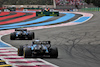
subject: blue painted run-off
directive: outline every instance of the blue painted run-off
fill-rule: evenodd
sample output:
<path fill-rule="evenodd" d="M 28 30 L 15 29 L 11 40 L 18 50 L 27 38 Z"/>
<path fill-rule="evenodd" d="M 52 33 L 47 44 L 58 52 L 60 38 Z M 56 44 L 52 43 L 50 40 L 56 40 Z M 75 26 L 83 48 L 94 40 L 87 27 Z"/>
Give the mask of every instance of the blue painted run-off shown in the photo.
<path fill-rule="evenodd" d="M 5 44 L 0 41 L 0 47 L 11 47 Z"/>
<path fill-rule="evenodd" d="M 82 17 L 72 22 L 73 23 L 81 23 L 89 19 L 91 17 Z"/>
<path fill-rule="evenodd" d="M 33 23 L 37 23 L 40 22 L 45 21 L 53 17 L 54 16 L 45 16 L 31 21 L 23 22 L 11 24 L 4 25 L 0 25 L 0 27 L 5 27 L 14 26 L 25 25 Z"/>
<path fill-rule="evenodd" d="M 40 26 L 48 25 L 52 24 L 59 23 L 66 21 L 74 17 L 76 15 L 74 14 L 69 13 L 63 13 L 66 14 L 66 15 L 53 21 L 52 21 L 41 23 L 28 25 L 22 25 L 14 26 L 14 25 L 10 27 L 5 26 L 1 28 L 0 29 L 1 30 L 6 29 L 10 29 L 23 27 L 27 27 Z M 26 23 L 30 24 L 31 23 L 38 23 L 34 20 L 36 22 L 32 22 L 28 21 L 24 23 Z M 2 26 L 2 25 L 1 24 L 1 26 Z"/>

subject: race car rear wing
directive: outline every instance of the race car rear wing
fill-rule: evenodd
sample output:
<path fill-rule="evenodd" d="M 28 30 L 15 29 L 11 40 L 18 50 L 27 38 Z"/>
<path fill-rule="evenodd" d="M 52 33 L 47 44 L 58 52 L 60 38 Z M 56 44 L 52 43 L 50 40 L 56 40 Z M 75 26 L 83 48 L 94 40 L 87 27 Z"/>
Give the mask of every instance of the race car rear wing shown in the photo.
<path fill-rule="evenodd" d="M 27 31 L 27 29 L 20 28 L 16 28 L 15 31 Z"/>
<path fill-rule="evenodd" d="M 36 44 L 50 44 L 52 42 L 48 41 L 34 41 L 31 43 Z"/>

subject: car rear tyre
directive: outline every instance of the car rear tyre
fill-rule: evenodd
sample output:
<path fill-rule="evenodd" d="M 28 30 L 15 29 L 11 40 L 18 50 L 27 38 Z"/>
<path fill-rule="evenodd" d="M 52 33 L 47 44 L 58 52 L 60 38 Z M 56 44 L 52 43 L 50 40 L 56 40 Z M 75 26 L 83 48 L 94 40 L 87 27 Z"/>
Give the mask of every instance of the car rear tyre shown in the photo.
<path fill-rule="evenodd" d="M 55 47 L 51 47 L 50 50 L 50 57 L 53 58 L 57 58 L 58 56 L 58 49 Z"/>
<path fill-rule="evenodd" d="M 23 56 L 23 46 L 20 46 L 18 49 L 18 56 Z"/>
<path fill-rule="evenodd" d="M 28 38 L 30 40 L 34 39 L 33 38 L 33 33 L 29 33 Z"/>
<path fill-rule="evenodd" d="M 16 33 L 15 32 L 10 34 L 10 38 L 11 40 L 15 40 L 16 37 Z"/>
<path fill-rule="evenodd" d="M 33 31 L 33 40 L 35 37 L 35 33 Z"/>
<path fill-rule="evenodd" d="M 24 53 L 24 58 L 28 58 L 32 56 L 32 53 L 30 48 L 25 48 Z"/>

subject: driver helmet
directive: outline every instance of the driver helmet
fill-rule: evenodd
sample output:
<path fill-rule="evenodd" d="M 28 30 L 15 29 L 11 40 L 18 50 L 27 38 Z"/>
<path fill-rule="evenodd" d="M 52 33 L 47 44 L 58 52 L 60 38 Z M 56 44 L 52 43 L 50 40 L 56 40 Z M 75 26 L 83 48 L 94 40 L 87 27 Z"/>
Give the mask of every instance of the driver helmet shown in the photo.
<path fill-rule="evenodd" d="M 39 42 L 41 40 L 34 40 L 35 42 Z M 34 42 L 31 43 L 34 44 Z"/>
<path fill-rule="evenodd" d="M 36 40 L 34 41 L 39 42 L 41 40 Z"/>

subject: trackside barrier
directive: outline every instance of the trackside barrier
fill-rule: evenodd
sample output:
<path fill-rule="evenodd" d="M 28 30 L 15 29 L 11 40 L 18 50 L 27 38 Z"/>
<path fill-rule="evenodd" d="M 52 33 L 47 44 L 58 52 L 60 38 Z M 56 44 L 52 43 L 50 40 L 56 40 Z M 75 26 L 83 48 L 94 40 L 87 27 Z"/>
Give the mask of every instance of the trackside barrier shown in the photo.
<path fill-rule="evenodd" d="M 81 11 L 100 11 L 100 8 L 82 8 Z"/>

